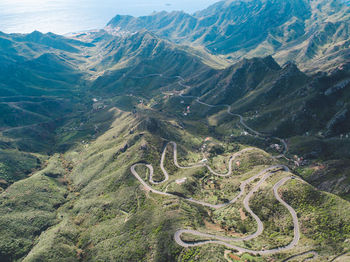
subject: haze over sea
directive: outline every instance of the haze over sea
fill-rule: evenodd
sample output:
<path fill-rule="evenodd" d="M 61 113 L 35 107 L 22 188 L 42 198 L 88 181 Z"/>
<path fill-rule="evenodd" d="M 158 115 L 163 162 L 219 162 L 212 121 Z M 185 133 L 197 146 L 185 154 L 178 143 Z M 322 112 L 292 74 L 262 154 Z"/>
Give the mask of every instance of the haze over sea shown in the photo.
<path fill-rule="evenodd" d="M 216 0 L 121 0 L 0 0 L 0 31 L 7 33 L 28 33 L 37 30 L 43 32 L 53 32 L 58 34 L 62 34 L 100 28 L 103 28 L 111 18 L 118 14 L 127 14 L 135 16 L 149 15 L 154 11 L 163 11 L 181 10 L 191 13 L 204 8 L 218 1 Z"/>

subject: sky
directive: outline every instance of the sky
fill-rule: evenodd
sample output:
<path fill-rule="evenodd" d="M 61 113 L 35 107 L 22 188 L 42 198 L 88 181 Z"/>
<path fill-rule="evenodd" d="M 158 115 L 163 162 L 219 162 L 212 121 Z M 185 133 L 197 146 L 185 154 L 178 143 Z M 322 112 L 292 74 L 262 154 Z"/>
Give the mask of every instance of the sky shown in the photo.
<path fill-rule="evenodd" d="M 103 28 L 111 18 L 118 14 L 127 14 L 135 16 L 149 15 L 154 11 L 163 11 L 181 10 L 190 13 L 203 9 L 219 0 L 0 0 L 0 31 L 7 33 L 28 33 L 37 30 L 43 32 L 53 32 L 59 34 L 63 34 L 93 29 Z"/>

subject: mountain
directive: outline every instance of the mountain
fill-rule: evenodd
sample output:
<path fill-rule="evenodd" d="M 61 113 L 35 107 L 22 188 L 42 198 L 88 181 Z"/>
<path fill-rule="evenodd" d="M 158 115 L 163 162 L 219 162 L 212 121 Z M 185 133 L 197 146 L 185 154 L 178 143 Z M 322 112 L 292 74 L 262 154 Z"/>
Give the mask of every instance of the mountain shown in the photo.
<path fill-rule="evenodd" d="M 343 168 L 349 163 L 348 140 L 343 140 L 342 137 L 349 137 L 350 128 L 349 124 L 349 69 L 344 68 L 329 75 L 325 74 L 308 75 L 300 71 L 294 63 L 288 63 L 282 66 L 278 65 L 272 57 L 268 56 L 264 58 L 245 59 L 223 70 L 215 70 L 205 75 L 198 75 L 182 83 L 184 97 L 198 97 L 200 104 L 197 99 L 185 100 L 185 104 L 191 107 L 191 119 L 213 125 L 214 130 L 225 137 L 235 134 L 235 130 L 232 126 L 239 125 L 237 117 L 234 122 L 232 117 L 226 113 L 228 105 L 231 112 L 243 115 L 247 124 L 255 128 L 269 137 L 282 137 L 287 138 L 291 152 L 309 160 L 309 168 L 320 161 L 326 165 L 330 164 L 334 168 L 318 172 L 308 171 L 316 175 L 303 178 L 315 185 L 319 185 L 324 190 L 337 193 L 347 198 L 350 188 L 338 182 L 349 175 Z M 178 98 L 171 96 L 169 100 L 163 100 L 156 108 L 162 111 L 171 111 L 179 117 L 183 119 L 183 109 Z M 175 88 L 171 86 L 170 92 L 177 92 Z M 205 104 L 214 105 L 220 105 L 213 107 L 205 106 Z M 169 90 L 168 86 L 163 90 Z"/>
<path fill-rule="evenodd" d="M 28 34 L 0 34 L 0 261 L 8 262 L 17 261 L 238 261 L 348 261 L 350 246 L 350 64 L 348 58 L 348 1 L 267 0 L 222 1 L 192 15 L 181 12 L 162 12 L 143 17 L 117 16 L 103 29 L 76 33 L 65 36 L 35 32 Z"/>
<path fill-rule="evenodd" d="M 92 88 L 105 94 L 128 93 L 133 93 L 134 89 L 137 88 L 136 92 L 142 95 L 152 96 L 154 90 L 155 94 L 159 94 L 159 89 L 165 82 L 174 81 L 174 79 L 157 79 L 158 83 L 153 81 L 151 76 L 148 80 L 142 77 L 146 75 L 155 75 L 159 74 L 175 76 L 180 72 L 182 76 L 187 77 L 191 75 L 195 72 L 204 74 L 212 69 L 209 65 L 220 67 L 220 59 L 215 59 L 200 52 L 192 52 L 169 42 L 161 39 L 146 31 L 142 31 L 127 37 L 113 39 L 103 47 L 105 54 L 93 70 L 105 72 L 94 81 Z M 151 81 L 150 85 L 145 84 L 149 81 Z M 151 85 L 150 90 L 146 87 Z"/>
<path fill-rule="evenodd" d="M 17 34 L 0 34 L 0 57 L 1 61 L 0 70 L 0 128 L 1 134 L 0 138 L 1 178 L 10 183 L 23 178 L 30 174 L 37 168 L 44 164 L 46 155 L 52 152 L 55 141 L 55 131 L 66 116 L 74 114 L 78 110 L 84 107 L 79 96 L 79 85 L 84 73 L 76 69 L 77 63 L 81 63 L 81 59 L 76 57 L 78 50 L 92 45 L 52 34 L 43 34 L 38 31 L 27 35 Z"/>
<path fill-rule="evenodd" d="M 282 1 L 272 0 L 251 0 L 247 1 L 222 1 L 192 15 L 179 12 L 168 13 L 164 12 L 156 13 L 150 16 L 134 17 L 118 15 L 108 23 L 107 29 L 111 30 L 135 32 L 144 28 L 160 36 L 178 43 L 188 44 L 189 43 L 204 46 L 214 54 L 222 54 L 236 61 L 244 57 L 249 58 L 257 56 L 273 55 L 282 64 L 290 60 L 298 64 L 301 68 L 311 70 L 323 70 L 336 67 L 347 61 L 349 57 L 349 47 L 348 43 L 349 29 L 349 8 L 343 1 L 337 0 L 328 1 L 322 0 L 313 1 L 303 0 Z"/>
<path fill-rule="evenodd" d="M 259 129 L 275 135 L 282 134 L 286 137 L 293 135 L 301 135 L 307 133 L 319 133 L 321 130 L 324 135 L 333 136 L 349 131 L 348 123 L 349 119 L 348 111 L 349 97 L 348 89 L 349 81 L 349 72 L 346 68 L 329 75 L 318 74 L 314 75 L 307 75 L 299 70 L 295 64 L 288 63 L 280 67 L 271 56 L 264 58 L 245 59 L 238 63 L 223 70 L 219 70 L 210 77 L 199 77 L 189 82 L 190 87 L 185 94 L 199 96 L 201 101 L 214 105 L 225 104 L 231 105 L 233 111 L 239 113 L 255 114 L 254 123 L 259 125 Z M 268 117 L 271 122 L 265 122 Z M 294 125 L 293 129 L 286 128 Z M 336 118 L 341 113 L 342 117 Z M 328 105 L 325 109 L 324 104 Z"/>
<path fill-rule="evenodd" d="M 349 80 L 349 67 L 345 66 L 328 74 L 321 73 L 315 74 L 305 74 L 293 63 L 287 63 L 281 66 L 270 56 L 263 58 L 244 59 L 237 63 L 224 69 L 212 68 L 207 64 L 200 63 L 206 60 L 196 58 L 182 49 L 143 30 L 141 32 L 108 42 L 108 47 L 103 62 L 97 63 L 102 68 L 107 68 L 102 75 L 92 82 L 91 89 L 102 97 L 111 99 L 115 105 L 126 110 L 135 110 L 141 101 L 162 113 L 176 113 L 176 117 L 182 117 L 183 109 L 177 98 L 164 100 L 164 93 L 167 96 L 183 90 L 185 95 L 198 97 L 203 102 L 214 105 L 226 104 L 230 105 L 233 112 L 240 113 L 246 116 L 248 123 L 269 135 L 287 137 L 297 142 L 295 153 L 299 154 L 303 143 L 308 143 L 302 151 L 304 157 L 314 161 L 319 158 L 330 161 L 344 159 L 337 164 L 343 165 L 343 161 L 349 157 L 346 148 L 349 144 L 345 143 L 332 153 L 334 149 L 330 143 L 320 144 L 318 138 L 331 139 L 348 134 L 350 130 L 349 124 L 349 95 L 348 90 Z M 192 113 L 194 119 L 198 120 L 209 117 L 214 118 L 218 117 L 217 125 L 227 125 L 228 118 L 221 118 L 222 111 L 220 107 L 216 110 L 200 107 L 195 100 L 190 103 L 197 113 Z M 346 196 L 350 190 L 347 188 L 340 189 L 335 185 L 327 187 L 327 191 L 334 192 Z M 331 171 L 328 176 L 328 180 L 336 180 L 340 178 L 336 172 Z M 307 140 L 299 142 L 299 137 L 306 137 L 316 139 L 311 142 Z M 327 107 L 322 106 L 327 103 Z"/>

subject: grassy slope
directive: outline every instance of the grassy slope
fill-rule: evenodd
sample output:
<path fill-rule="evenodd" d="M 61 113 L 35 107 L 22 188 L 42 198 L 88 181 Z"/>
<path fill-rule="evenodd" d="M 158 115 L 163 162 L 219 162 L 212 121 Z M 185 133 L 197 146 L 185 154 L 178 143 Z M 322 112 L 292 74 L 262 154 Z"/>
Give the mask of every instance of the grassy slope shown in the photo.
<path fill-rule="evenodd" d="M 83 73 L 77 69 L 77 64 L 84 62 L 79 58 L 82 48 L 91 45 L 50 34 L 42 34 L 37 32 L 28 35 L 16 34 L 9 35 L 5 34 L 0 34 L 0 55 L 2 62 L 0 69 L 0 153 L 0 177 L 10 184 L 23 178 L 34 170 L 43 167 L 40 158 L 58 151 L 53 147 L 56 142 L 55 130 L 67 120 L 77 115 L 77 111 L 86 109 L 86 101 L 79 91 Z M 5 188 L 7 186 L 4 182 L 1 186 Z"/>
<path fill-rule="evenodd" d="M 135 114 L 127 113 L 114 109 L 96 112 L 95 118 L 102 119 L 107 113 L 113 120 L 109 130 L 101 133 L 97 139 L 86 144 L 79 143 L 62 157 L 55 156 L 50 160 L 47 168 L 29 178 L 10 186 L 1 196 L 0 212 L 4 212 L 2 223 L 9 223 L 11 227 L 2 227 L 3 233 L 1 253 L 5 258 L 7 253 L 17 257 L 25 256 L 24 261 L 63 261 L 165 261 L 207 261 L 215 257 L 219 261 L 223 261 L 224 248 L 217 246 L 205 246 L 193 249 L 182 249 L 173 242 L 173 234 L 177 228 L 186 227 L 209 232 L 218 232 L 203 222 L 207 221 L 222 229 L 221 235 L 234 231 L 242 233 L 255 231 L 249 217 L 244 222 L 239 222 L 241 203 L 213 213 L 199 206 L 192 205 L 175 197 L 161 197 L 144 191 L 137 180 L 131 174 L 129 168 L 133 163 L 144 160 L 152 164 L 159 173 L 159 160 L 165 138 L 179 142 L 179 150 L 180 163 L 192 162 L 199 157 L 196 150 L 201 144 L 207 134 L 198 135 L 193 131 L 183 130 L 176 124 L 178 120 L 161 117 L 157 120 L 148 117 L 151 112 L 142 110 Z M 291 182 L 282 188 L 284 198 L 296 208 L 301 220 L 303 233 L 300 246 L 294 250 L 274 257 L 278 259 L 303 251 L 311 249 L 321 250 L 329 257 L 341 253 L 346 244 L 345 239 L 349 237 L 347 216 L 337 214 L 340 209 L 348 210 L 349 203 L 335 196 L 317 191 L 311 186 L 297 182 Z M 264 235 L 253 241 L 240 244 L 251 248 L 271 247 L 286 243 L 291 236 L 289 213 L 275 201 L 270 188 L 278 179 L 273 176 L 251 202 L 253 207 L 262 219 L 266 227 Z M 209 201 L 217 194 L 223 194 L 223 198 L 231 198 L 235 192 L 224 188 L 254 174 L 272 161 L 267 154 L 257 150 L 256 154 L 243 156 L 241 169 L 236 172 L 233 178 L 216 180 L 216 188 L 208 191 L 206 181 L 214 179 L 210 175 L 194 172 L 192 180 L 201 188 L 193 197 L 203 197 Z M 230 154 L 237 142 L 229 142 L 223 152 L 218 155 L 213 151 L 211 156 L 217 159 L 212 165 L 220 169 L 220 155 Z M 175 169 L 168 160 L 165 166 L 171 173 L 171 179 L 183 177 L 186 173 Z M 329 245 L 314 234 L 332 234 L 334 245 Z M 18 227 L 27 215 L 31 215 L 32 226 L 27 225 Z M 339 235 L 332 228 L 338 227 L 343 233 Z M 41 220 L 46 211 L 50 219 Z M 314 203 L 308 195 L 317 196 Z M 266 258 L 250 258 L 263 262 Z M 186 194 L 193 192 L 178 188 Z M 277 177 L 282 177 L 287 174 L 280 173 Z M 27 229 L 25 235 L 20 228 Z M 327 214 L 331 203 L 331 213 Z M 8 213 L 9 206 L 13 211 Z M 329 223 L 335 226 L 328 228 Z M 249 172 L 252 167 L 255 171 Z"/>
<path fill-rule="evenodd" d="M 64 170 L 60 163 L 59 156 L 54 156 L 50 161 L 47 167 L 31 177 L 16 183 L 11 186 L 4 192 L 1 195 L 0 207 L 1 219 L 0 255 L 1 261 L 14 261 L 26 255 L 33 246 L 41 233 L 57 223 L 60 219 L 57 213 L 57 209 L 66 201 L 65 197 L 67 193 L 64 177 Z"/>
<path fill-rule="evenodd" d="M 223 161 L 232 152 L 249 145 L 267 149 L 272 141 L 261 141 L 253 137 L 242 136 L 238 121 L 227 118 L 224 113 L 193 105 L 191 116 L 186 118 L 181 114 L 185 105 L 192 103 L 187 98 L 184 105 L 180 104 L 181 99 L 173 98 L 162 104 L 163 95 L 157 91 L 154 100 L 147 96 L 148 89 L 139 88 L 139 95 L 146 100 L 144 106 L 138 105 L 138 100 L 122 94 L 116 97 L 101 98 L 106 109 L 71 116 L 56 132 L 55 141 L 60 149 L 67 151 L 63 156 L 53 156 L 45 169 L 24 180 L 14 184 L 1 194 L 0 210 L 2 227 L 0 254 L 2 260 L 23 259 L 27 261 L 56 261 L 60 258 L 65 261 L 121 261 L 206 261 L 216 258 L 223 261 L 224 248 L 215 246 L 192 249 L 182 249 L 173 242 L 173 234 L 178 228 L 187 227 L 212 232 L 213 228 L 203 221 L 209 222 L 220 228 L 221 234 L 229 234 L 235 231 L 239 234 L 254 231 L 254 225 L 249 217 L 243 222 L 239 221 L 240 203 L 223 211 L 211 212 L 201 207 L 192 205 L 177 198 L 164 198 L 144 191 L 130 172 L 130 166 L 135 162 L 146 161 L 155 167 L 155 171 L 159 174 L 159 159 L 165 141 L 173 140 L 178 143 L 181 163 L 188 163 L 200 159 L 199 148 L 206 137 L 211 136 L 216 144 L 223 140 L 227 146 L 210 151 L 211 162 L 216 168 L 224 170 Z M 332 257 L 341 253 L 348 248 L 349 228 L 349 215 L 338 214 L 341 208 L 348 212 L 349 203 L 336 196 L 317 191 L 312 186 L 289 183 L 285 186 L 287 190 L 283 195 L 296 209 L 300 215 L 304 231 L 300 246 L 288 253 L 275 256 L 277 260 L 308 249 L 315 249 L 325 256 Z M 272 163 L 268 154 L 257 150 L 252 156 L 247 155 L 242 158 L 242 169 L 231 179 L 216 180 L 202 170 L 191 173 L 180 172 L 167 160 L 166 166 L 176 179 L 191 174 L 190 182 L 182 187 L 172 187 L 174 191 L 203 198 L 209 201 L 222 201 L 237 193 L 237 185 L 240 180 L 254 174 L 247 172 L 253 167 L 255 172 Z M 271 247 L 285 243 L 291 238 L 290 219 L 288 214 L 274 199 L 271 193 L 271 187 L 276 180 L 271 179 L 252 201 L 267 227 L 264 235 L 256 240 L 241 245 L 254 248 Z M 10 151 L 15 138 L 24 133 L 15 131 L 12 137 L 5 134 L 3 145 Z M 164 81 L 168 88 L 179 88 L 173 80 Z M 114 104 L 128 111 L 136 109 L 137 113 L 128 113 L 115 109 Z M 328 245 L 324 237 L 328 234 L 332 237 L 332 245 Z M 151 88 L 155 83 L 151 80 L 143 84 Z M 306 179 L 308 171 L 298 170 Z M 268 258 L 250 258 L 251 260 L 262 261 Z M 215 180 L 215 188 L 210 188 L 211 180 Z M 338 228 L 343 233 L 338 235 L 334 228 Z M 143 81 L 131 81 L 131 86 Z M 295 146 L 292 152 L 298 152 L 299 147 Z M 40 136 L 36 141 L 42 142 L 44 137 Z M 14 141 L 24 147 L 24 142 Z"/>
<path fill-rule="evenodd" d="M 348 181 L 348 175 L 344 168 L 349 159 L 348 149 L 349 135 L 349 118 L 350 114 L 341 112 L 348 112 L 349 94 L 349 86 L 347 80 L 349 76 L 348 70 L 340 70 L 328 75 L 316 75 L 308 76 L 299 71 L 294 65 L 290 64 L 282 68 L 278 68 L 271 58 L 246 60 L 224 70 L 219 71 L 215 74 L 195 76 L 184 83 L 191 86 L 187 91 L 190 95 L 201 96 L 201 100 L 211 104 L 220 104 L 225 103 L 232 104 L 231 111 L 241 113 L 248 124 L 261 132 L 287 138 L 291 151 L 291 156 L 298 155 L 309 161 L 308 166 L 320 165 L 324 164 L 329 167 L 320 175 L 308 181 L 324 190 L 342 195 L 346 199 L 350 192 L 348 187 L 340 181 Z M 228 135 L 232 134 L 236 136 L 233 126 L 238 126 L 237 122 L 232 122 L 232 117 L 226 114 L 226 107 L 210 108 L 200 105 L 191 98 L 181 99 L 177 97 L 171 97 L 167 100 L 163 100 L 154 108 L 165 108 L 174 112 L 180 117 L 185 106 L 190 105 L 192 110 L 190 118 L 198 125 L 198 120 L 209 117 L 208 121 L 215 127 L 217 133 Z M 265 150 L 274 141 L 259 141 L 255 139 L 249 139 L 256 145 L 260 144 Z M 169 86 L 169 90 L 174 90 L 176 86 Z M 182 99 L 184 104 L 180 104 Z"/>

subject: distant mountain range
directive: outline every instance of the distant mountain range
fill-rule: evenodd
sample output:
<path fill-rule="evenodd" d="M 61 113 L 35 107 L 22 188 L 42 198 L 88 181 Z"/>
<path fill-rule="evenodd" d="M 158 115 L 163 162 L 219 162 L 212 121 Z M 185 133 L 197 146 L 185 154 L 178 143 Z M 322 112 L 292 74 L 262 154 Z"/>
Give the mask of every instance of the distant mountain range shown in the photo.
<path fill-rule="evenodd" d="M 181 12 L 160 12 L 150 16 L 136 17 L 118 15 L 108 23 L 107 30 L 113 30 L 117 32 L 122 32 L 126 31 L 133 32 L 146 29 L 162 37 L 177 43 L 193 45 L 203 45 L 211 52 L 215 54 L 221 54 L 235 61 L 244 57 L 249 58 L 259 56 L 274 55 L 278 62 L 282 64 L 290 60 L 296 62 L 302 69 L 315 70 L 328 70 L 348 61 L 350 56 L 349 51 L 349 13 L 348 1 L 332 0 L 319 0 L 315 1 L 303 0 L 258 0 L 238 1 L 222 1 L 192 15 Z"/>
<path fill-rule="evenodd" d="M 345 133 L 349 130 L 350 110 L 349 106 L 350 98 L 348 90 L 350 63 L 338 64 L 336 68 L 329 68 L 331 73 L 316 73 L 306 74 L 302 72 L 294 62 L 279 65 L 272 56 L 258 58 L 244 59 L 230 66 L 226 66 L 227 61 L 217 56 L 212 55 L 204 50 L 187 47 L 164 40 L 154 34 L 143 29 L 137 33 L 120 36 L 100 42 L 98 48 L 103 52 L 103 58 L 90 65 L 90 70 L 99 76 L 92 83 L 92 88 L 101 94 L 118 95 L 131 93 L 150 98 L 160 96 L 161 92 L 172 88 L 177 89 L 182 87 L 177 85 L 168 86 L 168 82 L 174 82 L 175 78 L 165 79 L 155 77 L 147 79 L 141 77 L 146 75 L 159 74 L 166 76 L 180 76 L 188 80 L 188 84 L 191 88 L 186 89 L 186 94 L 201 97 L 201 100 L 211 104 L 229 104 L 239 113 L 260 111 L 261 115 L 255 121 L 262 130 L 266 128 L 266 132 L 288 136 L 310 133 L 316 134 L 320 132 L 328 136 Z M 326 102 L 327 108 L 323 106 Z"/>
<path fill-rule="evenodd" d="M 222 1 L 192 15 L 181 12 L 163 12 L 143 17 L 117 16 L 109 22 L 105 29 L 74 34 L 68 38 L 50 33 L 34 32 L 30 34 L 0 34 L 0 56 L 2 61 L 0 68 L 1 130 L 9 137 L 22 137 L 18 140 L 4 142 L 5 148 L 17 148 L 25 152 L 51 153 L 55 151 L 50 144 L 55 143 L 58 149 L 69 147 L 75 140 L 61 140 L 57 138 L 55 132 L 80 114 L 85 115 L 84 110 L 90 106 L 91 96 L 103 98 L 109 97 L 123 109 L 131 110 L 141 99 L 154 100 L 157 107 L 171 108 L 173 101 L 162 101 L 165 93 L 181 91 L 188 95 L 199 97 L 201 101 L 211 104 L 230 104 L 233 111 L 251 116 L 248 122 L 267 134 L 289 137 L 309 135 L 329 138 L 350 133 L 350 99 L 349 86 L 350 82 L 349 43 L 349 2 L 339 1 L 315 1 L 295 0 L 291 1 L 251 0 L 246 1 Z M 203 111 L 204 116 L 215 115 L 216 111 Z M 29 140 L 36 141 L 28 144 Z"/>
<path fill-rule="evenodd" d="M 295 258 L 323 261 L 346 261 L 350 242 L 350 16 L 349 1 L 331 0 L 235 0 L 219 2 L 192 15 L 181 12 L 162 12 L 143 17 L 115 16 L 104 29 L 75 33 L 65 37 L 50 33 L 12 34 L 0 33 L 0 261 L 53 261 L 227 261 L 229 257 L 246 261 L 286 261 Z M 244 199 L 265 225 L 261 236 L 236 243 L 249 251 L 233 255 L 234 249 L 214 244 L 191 246 L 207 236 L 183 234 L 188 247 L 179 246 L 178 228 L 186 228 L 227 237 L 246 236 L 261 228 L 241 202 L 228 204 L 233 197 L 242 195 L 242 185 L 254 194 Z M 281 252 L 294 238 L 296 223 L 301 233 L 297 246 Z M 249 250 L 277 250 L 276 254 L 257 255 Z M 230 172 L 231 176 L 216 176 L 205 164 L 220 173 Z M 276 187 L 277 177 L 286 179 L 284 186 Z M 276 199 L 276 193 L 296 214 Z M 268 166 L 273 167 L 271 173 L 259 173 Z M 264 175 L 257 183 L 256 174 Z M 248 184 L 240 184 L 247 177 Z M 194 169 L 191 163 L 199 163 Z"/>

